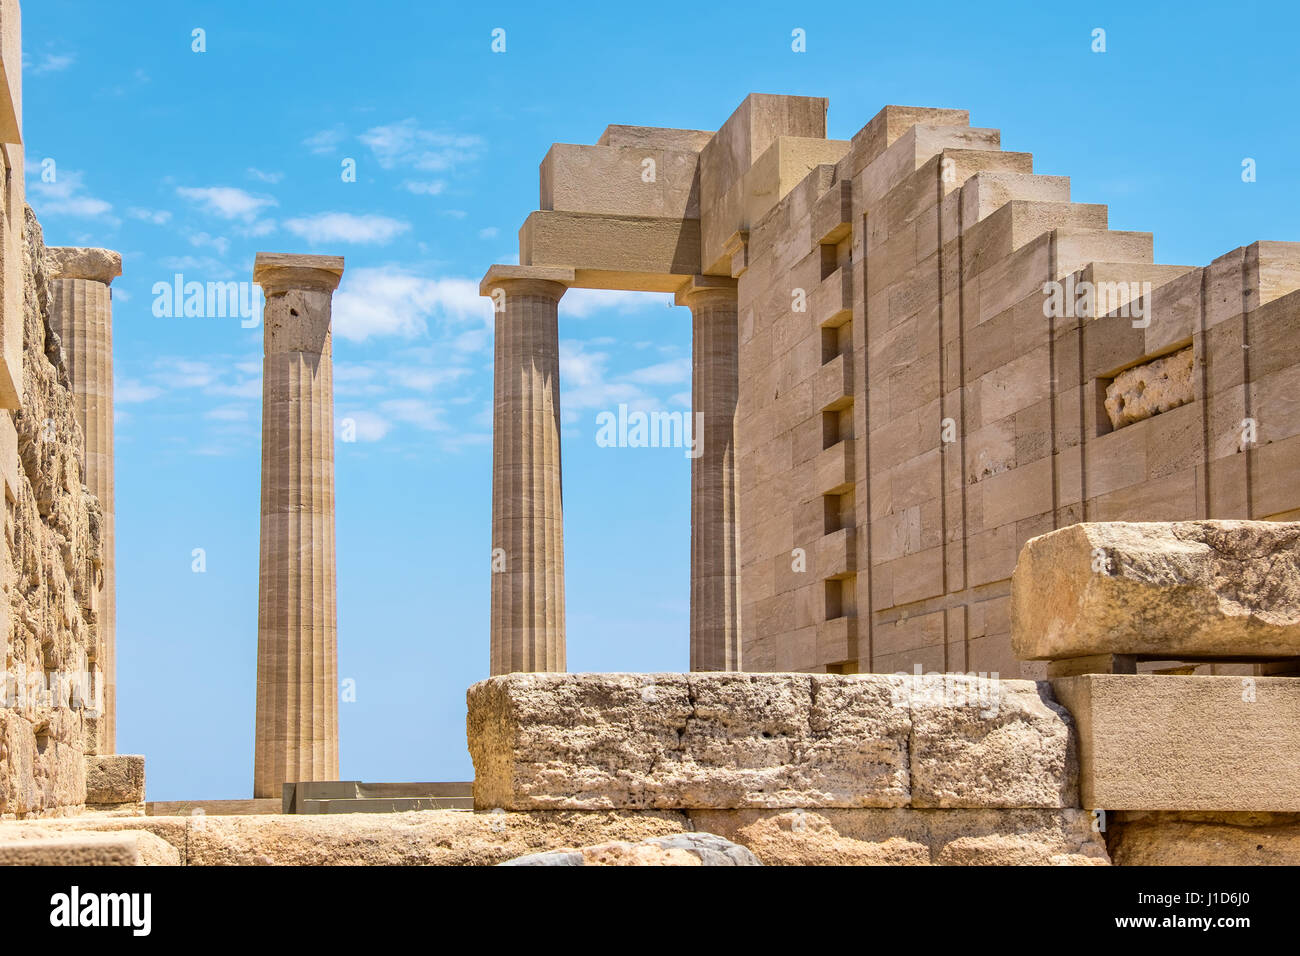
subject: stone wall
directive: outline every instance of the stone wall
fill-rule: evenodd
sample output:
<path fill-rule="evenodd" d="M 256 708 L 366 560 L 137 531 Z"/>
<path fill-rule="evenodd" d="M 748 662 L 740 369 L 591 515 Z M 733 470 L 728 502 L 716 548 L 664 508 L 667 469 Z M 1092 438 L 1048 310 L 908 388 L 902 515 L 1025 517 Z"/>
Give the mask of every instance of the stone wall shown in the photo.
<path fill-rule="evenodd" d="M 86 490 L 81 434 L 59 340 L 50 325 L 42 230 L 30 208 L 25 210 L 22 384 L 22 409 L 0 413 L 0 457 L 4 464 L 4 537 L 0 552 L 5 624 L 0 630 L 6 696 L 0 709 L 0 817 L 47 816 L 80 810 L 86 799 L 85 754 L 94 738 L 103 677 L 96 681 L 101 653 L 94 623 L 102 585 L 100 509 L 97 499 Z"/>

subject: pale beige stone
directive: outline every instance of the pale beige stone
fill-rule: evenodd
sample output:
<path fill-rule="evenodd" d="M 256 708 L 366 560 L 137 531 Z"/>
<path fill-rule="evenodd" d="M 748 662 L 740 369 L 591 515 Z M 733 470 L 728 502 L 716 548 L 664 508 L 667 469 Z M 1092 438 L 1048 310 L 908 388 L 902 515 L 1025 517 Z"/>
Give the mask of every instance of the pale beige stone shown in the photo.
<path fill-rule="evenodd" d="M 1300 865 L 1300 814 L 1125 812 L 1114 815 L 1107 826 L 1108 843 L 1114 864 L 1128 866 L 1219 866 Z"/>
<path fill-rule="evenodd" d="M 1158 655 L 1168 657 L 1300 656 L 1300 523 L 1233 521 L 1192 521 L 1167 523 L 1114 522 L 1079 524 L 1029 540 L 1020 554 L 1012 582 L 1012 641 L 1016 654 L 1023 659 L 1060 659 L 1106 653 Z"/>
<path fill-rule="evenodd" d="M 1076 769 L 1068 716 L 1045 684 L 960 677 L 935 678 L 900 675 L 694 674 L 515 675 L 483 681 L 469 689 L 468 736 L 476 770 L 475 805 L 481 809 L 661 809 L 877 807 L 903 806 L 1059 808 L 1077 806 Z"/>
<path fill-rule="evenodd" d="M 95 724 L 96 738 L 89 749 L 105 755 L 116 751 L 116 594 L 115 547 L 114 436 L 111 281 L 121 274 L 121 255 L 113 250 L 81 247 L 45 247 L 45 262 L 49 282 L 50 326 L 60 337 L 68 375 L 76 400 L 77 419 L 82 432 L 86 487 L 99 500 L 100 512 L 102 586 L 95 619 L 104 683 L 104 714 Z"/>
<path fill-rule="evenodd" d="M 715 835 L 697 832 L 666 837 L 656 837 L 636 843 L 617 841 L 576 849 L 563 849 L 525 856 L 500 865 L 509 866 L 727 866 L 762 865 L 750 850 Z"/>
<path fill-rule="evenodd" d="M 109 755 L 87 755 L 86 760 L 86 804 L 119 804 L 142 803 L 145 798 L 145 759 L 143 755 L 113 754 Z"/>
<path fill-rule="evenodd" d="M 331 302 L 344 268 L 343 257 L 258 253 L 252 277 L 265 291 L 260 559 L 254 797 L 278 797 L 285 782 L 338 779 L 338 707 Z"/>
<path fill-rule="evenodd" d="M 1112 426 L 1116 428 L 1151 417 L 1192 401 L 1194 397 L 1193 366 L 1193 351 L 1190 347 L 1181 351 L 1126 370 L 1118 374 L 1106 389 L 1105 407 Z"/>
<path fill-rule="evenodd" d="M 1072 713 L 1078 738 L 1082 807 L 1118 810 L 1300 811 L 1300 736 L 1295 719 L 1300 710 L 1300 678 L 1090 674 L 1051 681 L 1057 697 Z"/>
<path fill-rule="evenodd" d="M 44 836 L 0 842 L 0 866 L 94 866 L 179 865 L 181 856 L 177 849 L 152 833 L 137 831 L 120 831 L 105 833 L 83 833 Z"/>

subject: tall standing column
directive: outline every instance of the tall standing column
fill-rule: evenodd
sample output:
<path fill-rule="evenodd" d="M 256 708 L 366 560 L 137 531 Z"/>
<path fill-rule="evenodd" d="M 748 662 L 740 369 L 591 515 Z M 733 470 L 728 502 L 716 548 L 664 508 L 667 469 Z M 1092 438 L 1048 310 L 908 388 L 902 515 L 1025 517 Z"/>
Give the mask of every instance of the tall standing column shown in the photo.
<path fill-rule="evenodd" d="M 740 600 L 735 423 L 738 395 L 737 283 L 725 277 L 696 276 L 677 292 L 676 303 L 691 307 L 693 321 L 692 409 L 694 439 L 703 443 L 691 469 L 691 593 L 690 654 L 692 671 L 732 671 L 741 669 Z"/>
<path fill-rule="evenodd" d="M 100 502 L 103 589 L 95 621 L 100 657 L 96 664 L 103 677 L 103 709 L 94 726 L 93 740 L 87 740 L 87 752 L 109 754 L 116 752 L 115 546 L 111 281 L 121 274 L 121 256 L 116 252 L 100 248 L 46 247 L 46 265 L 50 294 L 50 322 L 61 340 L 75 402 L 76 417 L 82 430 L 86 485 Z"/>
<path fill-rule="evenodd" d="M 562 671 L 566 670 L 559 374 L 558 303 L 573 279 L 573 270 L 520 266 L 492 266 L 479 289 L 492 300 L 495 314 L 495 346 L 491 618 L 491 673 L 495 675 L 518 671 Z"/>
<path fill-rule="evenodd" d="M 254 267 L 254 280 L 265 292 L 260 557 L 254 797 L 279 797 L 285 782 L 338 779 L 338 705 L 331 331 L 331 299 L 345 268 L 342 257 L 258 253 Z"/>

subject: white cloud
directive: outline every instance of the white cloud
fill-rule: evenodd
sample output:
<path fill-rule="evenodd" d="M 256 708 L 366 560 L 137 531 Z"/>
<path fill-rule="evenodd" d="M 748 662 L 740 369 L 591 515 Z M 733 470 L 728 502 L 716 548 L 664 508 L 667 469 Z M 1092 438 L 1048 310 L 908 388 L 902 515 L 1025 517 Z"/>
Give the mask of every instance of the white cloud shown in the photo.
<path fill-rule="evenodd" d="M 392 423 L 378 414 L 363 410 L 350 411 L 336 419 L 336 437 L 341 437 L 348 432 L 347 424 L 352 423 L 356 440 L 362 442 L 372 442 L 381 440 L 388 434 L 392 427 Z"/>
<path fill-rule="evenodd" d="M 346 136 L 341 126 L 336 127 L 318 132 L 303 140 L 303 145 L 307 146 L 310 152 L 320 155 L 333 152 Z"/>
<path fill-rule="evenodd" d="M 410 229 L 409 223 L 383 216 L 370 214 L 361 216 L 340 212 L 328 212 L 311 216 L 285 220 L 284 225 L 287 230 L 311 243 L 345 242 L 360 243 L 385 243 Z"/>
<path fill-rule="evenodd" d="M 497 227 L 487 227 L 479 230 L 478 235 L 479 239 L 490 239 L 494 238 L 498 235 L 499 231 Z"/>
<path fill-rule="evenodd" d="M 189 235 L 189 240 L 192 245 L 201 248 L 205 247 L 212 248 L 218 255 L 223 256 L 229 251 L 229 241 L 226 237 L 213 236 L 205 232 Z"/>
<path fill-rule="evenodd" d="M 410 192 L 417 195 L 438 195 L 442 193 L 446 186 L 445 182 L 435 180 L 426 182 L 418 181 L 406 181 L 402 186 Z"/>
<path fill-rule="evenodd" d="M 170 211 L 162 210 L 152 210 L 144 208 L 134 207 L 127 210 L 127 216 L 134 219 L 150 223 L 156 225 L 163 225 L 170 221 L 172 214 Z"/>
<path fill-rule="evenodd" d="M 402 166 L 433 172 L 446 171 L 477 158 L 484 144 L 480 137 L 470 134 L 459 134 L 421 129 L 416 120 L 412 118 L 397 123 L 371 128 L 359 137 L 360 141 L 371 149 L 372 153 L 384 169 Z"/>
<path fill-rule="evenodd" d="M 156 386 L 144 384 L 134 379 L 119 379 L 114 381 L 114 404 L 123 404 L 145 402 L 150 401 L 162 395 L 164 391 Z"/>
<path fill-rule="evenodd" d="M 204 417 L 212 420 L 234 422 L 241 422 L 249 419 L 249 411 L 244 407 L 232 405 L 227 405 L 212 409 L 205 413 Z"/>
<path fill-rule="evenodd" d="M 63 169 L 57 171 L 57 179 L 53 182 L 45 182 L 40 177 L 40 166 L 34 166 L 28 181 L 29 194 L 33 194 L 34 205 L 42 215 L 64 215 L 88 218 L 111 218 L 112 205 L 108 202 L 86 194 L 84 186 L 84 174 L 79 171 Z"/>
<path fill-rule="evenodd" d="M 278 184 L 284 178 L 284 174 L 280 172 L 267 172 L 250 166 L 247 171 L 249 176 L 261 182 L 272 184 Z"/>
<path fill-rule="evenodd" d="M 627 380 L 635 383 L 653 385 L 675 384 L 690 381 L 692 373 L 692 361 L 688 358 L 679 358 L 654 365 L 635 371 L 626 376 Z"/>
<path fill-rule="evenodd" d="M 407 398 L 384 401 L 379 405 L 380 409 L 398 420 L 410 424 L 427 431 L 445 431 L 448 426 L 441 421 L 442 410 L 423 400 Z"/>
<path fill-rule="evenodd" d="M 75 54 L 60 54 L 44 53 L 39 60 L 24 63 L 34 75 L 39 75 L 63 71 L 72 66 L 76 59 Z"/>
<path fill-rule="evenodd" d="M 262 209 L 278 205 L 275 198 L 256 196 L 236 187 L 178 187 L 177 194 L 196 203 L 205 211 L 221 218 L 249 222 L 256 220 Z"/>
<path fill-rule="evenodd" d="M 341 338 L 353 341 L 363 341 L 372 336 L 397 336 L 412 338 L 426 332 L 430 318 L 441 317 L 457 322 L 477 318 L 486 325 L 492 318 L 490 301 L 478 295 L 478 284 L 471 279 L 453 278 L 433 279 L 415 275 L 394 267 L 369 267 L 347 272 L 333 302 L 334 331 Z"/>

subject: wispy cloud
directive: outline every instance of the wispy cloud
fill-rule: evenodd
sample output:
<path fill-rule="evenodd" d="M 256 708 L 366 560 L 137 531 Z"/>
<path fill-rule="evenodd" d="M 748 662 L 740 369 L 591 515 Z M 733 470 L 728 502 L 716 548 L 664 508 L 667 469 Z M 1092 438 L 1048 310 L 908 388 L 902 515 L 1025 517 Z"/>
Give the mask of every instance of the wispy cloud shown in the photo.
<path fill-rule="evenodd" d="M 26 61 L 23 66 L 35 75 L 40 75 L 62 71 L 71 67 L 75 62 L 76 58 L 75 54 L 69 53 L 64 54 L 44 53 L 38 59 Z"/>
<path fill-rule="evenodd" d="M 48 182 L 41 178 L 39 166 L 32 166 L 32 174 L 28 179 L 28 190 L 35 200 L 33 204 L 42 215 L 64 215 L 87 218 L 111 218 L 112 206 L 109 202 L 87 194 L 84 184 L 84 174 L 79 171 L 58 168 L 54 182 Z"/>
<path fill-rule="evenodd" d="M 411 228 L 409 223 L 388 217 L 374 214 L 361 215 L 339 212 L 327 212 L 311 216 L 288 219 L 283 224 L 288 231 L 314 244 L 336 242 L 368 244 L 373 243 L 384 244 Z"/>
<path fill-rule="evenodd" d="M 212 187 L 177 187 L 178 195 L 197 204 L 203 211 L 227 220 L 238 220 L 250 223 L 257 219 L 263 209 L 278 205 L 274 198 L 254 195 L 236 187 L 216 186 Z"/>
<path fill-rule="evenodd" d="M 381 166 L 386 169 L 402 166 L 430 172 L 442 172 L 477 159 L 485 144 L 479 136 L 422 129 L 414 117 L 397 123 L 373 127 L 359 137 L 360 141 L 369 148 Z"/>
<path fill-rule="evenodd" d="M 156 225 L 164 225 L 172 219 L 172 212 L 165 210 L 154 210 L 138 207 L 131 207 L 126 213 L 128 217 Z"/>
<path fill-rule="evenodd" d="M 343 285 L 335 295 L 333 303 L 334 331 L 339 337 L 354 341 L 363 341 L 373 336 L 395 336 L 410 338 L 423 334 L 432 320 L 439 316 L 453 323 L 476 319 L 485 325 L 492 320 L 490 301 L 479 296 L 477 281 L 460 278 L 430 278 L 417 275 L 396 267 L 359 268 L 345 275 Z"/>
<path fill-rule="evenodd" d="M 303 140 L 303 144 L 314 154 L 319 155 L 333 153 L 346 136 L 344 130 L 340 125 L 335 127 L 317 132 Z"/>
<path fill-rule="evenodd" d="M 247 170 L 250 177 L 264 183 L 273 184 L 277 184 L 283 180 L 284 174 L 280 172 L 268 172 L 252 167 Z"/>

